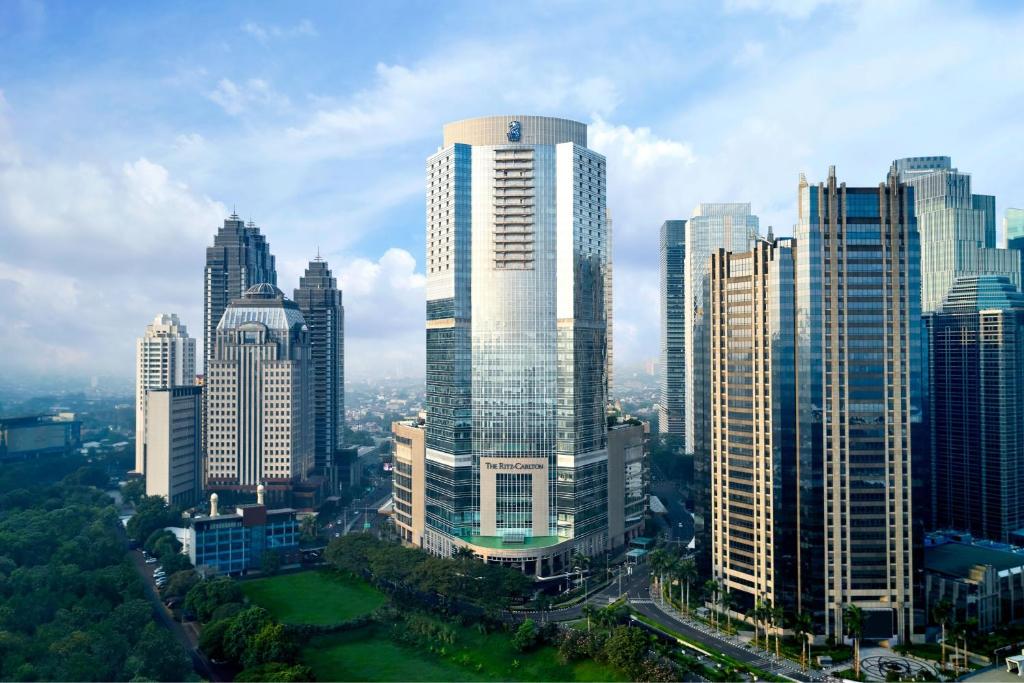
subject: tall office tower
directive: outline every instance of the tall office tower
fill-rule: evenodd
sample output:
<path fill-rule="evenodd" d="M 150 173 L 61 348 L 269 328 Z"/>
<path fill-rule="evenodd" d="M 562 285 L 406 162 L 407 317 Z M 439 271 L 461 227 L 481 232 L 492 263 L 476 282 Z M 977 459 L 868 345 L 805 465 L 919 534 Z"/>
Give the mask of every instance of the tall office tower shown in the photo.
<path fill-rule="evenodd" d="M 952 167 L 950 157 L 932 156 L 899 159 L 894 162 L 900 181 L 912 187 L 921 245 L 922 313 L 938 310 L 957 277 L 987 274 L 1005 275 L 1020 288 L 1021 272 L 1019 255 L 996 247 L 995 198 L 989 195 L 972 194 L 971 176 Z"/>
<path fill-rule="evenodd" d="M 1024 476 L 1024 297 L 1008 279 L 999 275 L 960 278 L 951 289 L 941 310 L 925 316 L 929 331 L 929 387 L 932 446 L 932 514 L 935 527 L 967 531 L 983 538 L 1009 543 L 1011 533 L 1024 527 L 1024 495 L 1019 484 Z"/>
<path fill-rule="evenodd" d="M 1003 223 L 1005 244 L 1007 248 L 1017 250 L 1019 255 L 1021 264 L 1022 280 L 1024 280 L 1024 209 L 1016 208 L 1008 208 L 1005 212 Z"/>
<path fill-rule="evenodd" d="M 313 371 L 308 328 L 299 307 L 272 284 L 262 283 L 253 286 L 228 306 L 217 328 L 216 344 L 206 376 L 206 423 L 207 427 L 206 484 L 208 489 L 220 490 L 254 491 L 262 483 L 272 498 L 307 478 L 314 466 Z"/>
<path fill-rule="evenodd" d="M 194 505 L 199 501 L 201 490 L 201 466 L 202 386 L 178 386 L 152 389 L 146 391 L 146 440 L 147 468 L 145 480 L 146 496 L 162 496 L 171 504 L 184 508 Z"/>
<path fill-rule="evenodd" d="M 143 336 L 137 339 L 136 352 L 136 457 L 135 472 L 146 474 L 146 400 L 146 390 L 195 384 L 195 339 L 189 337 L 186 328 L 175 314 L 160 314 L 146 328 Z"/>
<path fill-rule="evenodd" d="M 564 571 L 572 554 L 604 552 L 607 542 L 606 310 L 604 288 L 609 265 L 604 157 L 588 149 L 586 125 L 562 119 L 530 116 L 492 116 L 446 124 L 443 147 L 427 160 L 427 303 L 426 462 L 424 547 L 445 556 L 460 547 L 546 577 Z"/>
<path fill-rule="evenodd" d="M 684 220 L 668 220 L 662 224 L 660 232 L 660 323 L 661 331 L 659 419 L 659 433 L 676 436 L 681 441 L 684 434 L 686 386 L 685 381 L 685 314 L 686 306 L 684 269 L 686 249 Z"/>
<path fill-rule="evenodd" d="M 251 221 L 247 226 L 234 212 L 214 236 L 214 246 L 207 247 L 204 286 L 204 372 L 208 372 L 209 365 L 216 343 L 217 326 L 230 303 L 241 296 L 251 287 L 260 283 L 277 284 L 275 261 L 266 239 Z"/>
<path fill-rule="evenodd" d="M 607 264 L 605 269 L 604 294 L 606 329 L 606 386 L 605 391 L 606 397 L 611 398 L 614 378 L 613 307 L 613 246 L 612 242 L 613 226 L 610 211 L 606 210 L 606 240 Z"/>
<path fill-rule="evenodd" d="M 915 566 L 919 537 L 914 533 L 913 448 L 927 447 L 927 435 L 922 433 L 920 282 L 920 254 L 912 191 L 899 181 L 894 165 L 884 182 L 875 187 L 851 187 L 838 183 L 832 166 L 826 182 L 811 186 L 801 177 L 798 194 L 796 331 L 797 423 L 802 609 L 814 615 L 824 636 L 842 635 L 844 607 L 853 603 L 864 609 L 866 638 L 895 638 L 905 641 L 924 625 L 915 616 Z"/>
<path fill-rule="evenodd" d="M 798 588 L 796 440 L 795 331 L 794 325 L 796 284 L 793 240 L 759 241 L 751 252 L 735 253 L 719 250 L 710 262 L 711 380 L 712 449 L 711 454 L 711 551 L 713 576 L 733 595 L 740 611 L 749 610 L 759 601 L 782 607 L 791 615 L 797 603 Z"/>
<path fill-rule="evenodd" d="M 309 332 L 313 369 L 315 440 L 315 465 L 320 474 L 330 480 L 332 493 L 338 493 L 338 481 L 331 465 L 336 450 L 343 445 L 345 413 L 344 388 L 344 311 L 341 292 L 326 262 L 318 257 L 310 262 L 294 294 L 294 299 L 305 319 Z"/>

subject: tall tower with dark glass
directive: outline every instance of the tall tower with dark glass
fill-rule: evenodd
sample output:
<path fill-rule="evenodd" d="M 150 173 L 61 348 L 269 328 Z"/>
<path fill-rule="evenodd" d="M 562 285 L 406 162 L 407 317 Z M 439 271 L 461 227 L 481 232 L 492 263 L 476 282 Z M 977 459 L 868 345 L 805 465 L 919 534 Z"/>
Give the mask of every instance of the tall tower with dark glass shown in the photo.
<path fill-rule="evenodd" d="M 966 531 L 983 538 L 1010 543 L 1010 534 L 1024 527 L 1024 495 L 1019 484 L 1024 476 L 1024 297 L 1007 278 L 992 275 L 961 278 L 954 284 L 940 310 L 926 316 L 930 350 L 929 388 L 932 444 L 932 513 L 934 526 Z"/>
<path fill-rule="evenodd" d="M 344 383 L 344 310 L 341 293 L 326 261 L 317 256 L 309 264 L 294 293 L 294 300 L 303 314 L 309 331 L 313 376 L 313 393 L 315 436 L 315 464 L 319 474 L 330 479 L 333 493 L 337 494 L 337 482 L 333 480 L 331 466 L 334 453 L 342 444 L 345 418 Z"/>
<path fill-rule="evenodd" d="M 241 297 L 251 287 L 262 282 L 276 285 L 277 281 L 274 257 L 265 238 L 254 223 L 245 224 L 234 212 L 215 235 L 213 246 L 207 247 L 204 286 L 204 372 L 208 371 L 209 363 L 215 348 L 217 327 L 226 309 L 232 301 Z"/>
<path fill-rule="evenodd" d="M 659 416 L 659 432 L 676 437 L 681 442 L 684 435 L 686 390 L 685 377 L 685 337 L 686 309 L 684 268 L 686 251 L 685 236 L 685 220 L 668 220 L 662 224 L 660 234 L 660 291 L 661 313 L 660 317 L 661 337 Z"/>
<path fill-rule="evenodd" d="M 842 635 L 845 606 L 857 605 L 865 611 L 864 637 L 907 641 L 924 624 L 915 609 L 917 535 L 914 526 L 914 449 L 927 448 L 927 437 L 922 431 L 920 254 L 912 188 L 900 183 L 894 166 L 885 181 L 874 187 L 849 187 L 839 182 L 832 167 L 825 182 L 813 186 L 801 177 L 798 193 L 796 292 L 797 461 L 799 470 L 800 608 L 814 615 L 824 636 Z"/>
<path fill-rule="evenodd" d="M 603 553 L 607 543 L 606 310 L 605 286 L 610 265 L 604 157 L 588 149 L 586 125 L 558 118 L 510 115 L 471 119 L 445 125 L 443 147 L 427 160 L 426 311 L 427 361 L 424 547 L 442 555 L 464 546 L 479 555 L 545 576 L 564 571 L 573 552 Z"/>

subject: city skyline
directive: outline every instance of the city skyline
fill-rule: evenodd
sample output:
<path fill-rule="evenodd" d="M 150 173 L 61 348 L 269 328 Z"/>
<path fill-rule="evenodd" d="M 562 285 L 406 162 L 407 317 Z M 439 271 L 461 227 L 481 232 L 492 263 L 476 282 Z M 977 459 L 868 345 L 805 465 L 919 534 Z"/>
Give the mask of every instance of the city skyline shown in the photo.
<path fill-rule="evenodd" d="M 1023 86 L 999 75 L 1024 70 L 1021 55 L 987 49 L 1024 27 L 1022 11 L 1010 5 L 956 6 L 734 2 L 675 9 L 675 21 L 651 22 L 651 9 L 626 15 L 605 8 L 567 26 L 561 9 L 542 9 L 551 21 L 511 40 L 507 54 L 492 55 L 483 46 L 509 37 L 491 8 L 451 7 L 411 24 L 395 6 L 373 17 L 355 17 L 344 9 L 296 15 L 292 9 L 220 7 L 199 26 L 169 9 L 114 12 L 107 6 L 9 4 L 1 10 L 0 123 L 0 199 L 0 232 L 8 245 L 0 259 L 0 277 L 17 292 L 0 306 L 0 343 L 8 350 L 0 369 L 6 377 L 131 375 L 131 334 L 160 310 L 175 310 L 194 331 L 201 327 L 201 300 L 193 283 L 212 231 L 234 210 L 261 225 L 279 258 L 280 282 L 291 287 L 317 249 L 333 264 L 347 299 L 351 377 L 420 375 L 424 339 L 415 324 L 425 279 L 418 161 L 437 146 L 431 134 L 441 122 L 508 108 L 569 116 L 589 124 L 593 148 L 610 159 L 609 210 L 616 220 L 616 285 L 615 318 L 615 358 L 625 367 L 658 355 L 657 226 L 700 202 L 743 201 L 780 235 L 790 234 L 796 215 L 793 182 L 797 175 L 839 161 L 852 182 L 871 182 L 887 160 L 913 154 L 948 154 L 972 174 L 976 188 L 997 197 L 996 219 L 1022 202 L 1019 164 L 1001 141 L 1018 136 L 1019 125 L 1010 114 Z M 820 62 L 842 73 L 863 69 L 862 55 L 880 45 L 903 69 L 871 79 L 851 79 L 855 92 L 821 93 L 811 86 Z M 626 58 L 610 60 L 577 49 L 595 35 L 633 35 L 621 49 Z M 177 49 L 152 46 L 130 65 L 116 59 L 156 26 Z M 810 129 L 809 122 L 837 110 L 848 125 L 842 135 Z M 508 87 L 506 72 L 552 64 L 538 82 Z M 468 37 L 436 44 L 448 22 L 489 26 Z M 828 27 L 820 44 L 809 46 L 786 38 L 811 23 Z M 715 44 L 689 34 L 684 27 L 698 18 L 719 29 Z M 943 93 L 958 86 L 984 93 L 969 104 L 949 101 Z M 76 338 L 88 342 L 69 345 L 55 329 L 72 311 Z M 937 38 L 955 27 L 961 51 L 951 54 Z M 62 40 L 57 59 L 33 59 L 49 52 Z M 29 351 L 47 348 L 46 364 Z M 124 84 L 116 93 L 102 83 Z"/>

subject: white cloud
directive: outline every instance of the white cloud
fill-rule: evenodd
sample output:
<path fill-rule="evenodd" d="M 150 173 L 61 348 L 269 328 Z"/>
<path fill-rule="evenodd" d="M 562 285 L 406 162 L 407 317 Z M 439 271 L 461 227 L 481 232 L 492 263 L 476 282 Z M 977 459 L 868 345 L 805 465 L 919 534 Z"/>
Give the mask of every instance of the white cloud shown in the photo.
<path fill-rule="evenodd" d="M 301 37 L 315 37 L 319 34 L 312 22 L 307 19 L 303 19 L 294 26 L 286 27 L 270 24 L 266 25 L 251 21 L 244 22 L 241 29 L 261 43 L 266 43 L 272 39 L 287 39 Z"/>
<path fill-rule="evenodd" d="M 287 97 L 274 91 L 268 82 L 262 79 L 254 78 L 246 80 L 244 84 L 238 84 L 227 78 L 222 78 L 215 89 L 207 94 L 208 98 L 217 104 L 227 113 L 233 116 L 237 116 L 247 112 L 252 106 L 271 106 L 279 109 L 290 105 Z"/>
<path fill-rule="evenodd" d="M 791 19 L 806 19 L 820 7 L 837 3 L 839 0 L 725 0 L 724 6 L 727 12 L 744 12 L 755 11 L 781 15 Z"/>

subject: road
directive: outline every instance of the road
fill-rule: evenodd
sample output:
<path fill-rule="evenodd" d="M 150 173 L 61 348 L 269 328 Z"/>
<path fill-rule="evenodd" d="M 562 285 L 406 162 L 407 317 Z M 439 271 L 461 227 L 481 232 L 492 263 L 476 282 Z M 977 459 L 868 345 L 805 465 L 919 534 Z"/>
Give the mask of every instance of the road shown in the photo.
<path fill-rule="evenodd" d="M 324 526 L 330 538 L 352 532 L 362 532 L 366 521 L 370 522 L 371 528 L 376 526 L 378 519 L 377 511 L 390 495 L 392 489 L 390 476 L 384 476 L 374 482 L 372 486 L 359 497 L 355 499 Z"/>
<path fill-rule="evenodd" d="M 185 625 L 175 620 L 160 598 L 153 580 L 153 572 L 158 565 L 146 565 L 141 550 L 136 550 L 129 553 L 136 568 L 142 579 L 147 599 L 152 603 L 154 614 L 161 624 L 171 632 L 184 650 L 190 655 L 195 672 L 205 680 L 214 681 L 220 681 L 231 680 L 205 657 L 198 648 L 198 634 L 193 624 Z"/>

